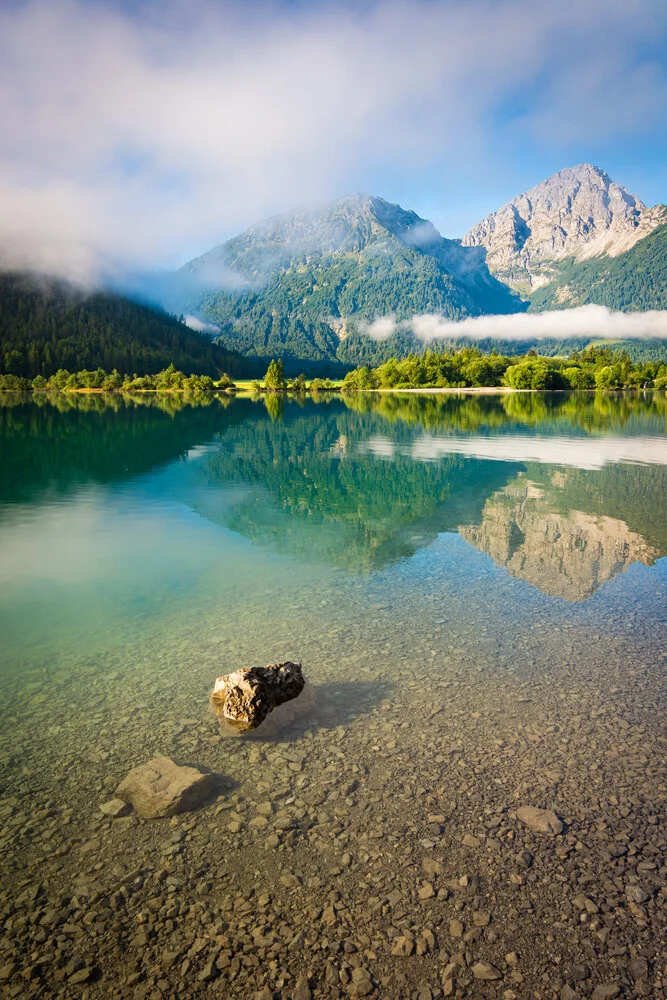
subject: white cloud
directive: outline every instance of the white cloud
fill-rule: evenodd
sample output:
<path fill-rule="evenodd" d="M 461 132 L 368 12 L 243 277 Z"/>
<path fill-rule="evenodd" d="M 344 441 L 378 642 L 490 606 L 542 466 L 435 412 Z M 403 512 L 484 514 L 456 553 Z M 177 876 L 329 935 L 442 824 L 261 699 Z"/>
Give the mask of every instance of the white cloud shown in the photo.
<path fill-rule="evenodd" d="M 185 315 L 185 324 L 191 329 L 198 332 L 205 332 L 213 335 L 220 333 L 220 327 L 214 324 L 208 323 L 192 315 Z"/>
<path fill-rule="evenodd" d="M 554 136 L 586 135 L 588 141 L 661 128 L 667 91 L 661 67 L 642 54 L 667 28 L 667 8 L 658 0 L 565 0 L 557 5 L 524 0 L 384 0 L 357 8 L 347 4 L 301 5 L 218 3 L 208 0 L 150 2 L 129 9 L 127 4 L 78 0 L 23 0 L 0 6 L 0 258 L 5 266 L 34 266 L 84 277 L 99 270 L 154 265 L 171 266 L 264 215 L 368 185 L 386 161 L 404 175 L 441 162 L 443 193 L 462 169 L 490 153 L 510 127 L 519 141 L 550 143 Z M 526 113 L 516 115 L 517 99 Z"/>
<path fill-rule="evenodd" d="M 630 313 L 616 312 L 599 305 L 590 304 L 576 308 L 538 313 L 482 316 L 453 321 L 436 314 L 424 314 L 415 317 L 401 325 L 412 330 L 419 338 L 428 342 L 438 339 L 458 339 L 465 336 L 474 339 L 496 338 L 504 340 L 529 340 L 545 338 L 563 339 L 577 337 L 613 339 L 652 338 L 667 338 L 667 311 L 653 311 Z"/>
<path fill-rule="evenodd" d="M 378 458 L 393 460 L 398 455 L 406 455 L 418 461 L 435 462 L 450 454 L 493 461 L 530 462 L 559 465 L 591 470 L 618 463 L 667 465 L 667 443 L 663 437 L 581 437 L 526 435 L 460 435 L 440 436 L 423 433 L 408 444 L 396 442 L 383 435 L 373 436 L 359 446 L 360 454 L 371 454 Z"/>
<path fill-rule="evenodd" d="M 395 316 L 391 315 L 377 318 L 370 323 L 362 320 L 358 321 L 356 325 L 359 332 L 375 340 L 380 341 L 388 339 L 400 327 L 397 322 Z"/>

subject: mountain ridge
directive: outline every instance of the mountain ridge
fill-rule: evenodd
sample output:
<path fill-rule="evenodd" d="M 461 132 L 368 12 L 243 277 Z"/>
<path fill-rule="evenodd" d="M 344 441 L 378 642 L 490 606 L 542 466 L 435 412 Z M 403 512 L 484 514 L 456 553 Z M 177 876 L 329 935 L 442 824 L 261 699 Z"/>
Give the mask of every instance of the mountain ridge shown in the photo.
<path fill-rule="evenodd" d="M 469 230 L 462 239 L 462 245 L 484 247 L 490 271 L 514 289 L 527 296 L 557 275 L 558 262 L 567 258 L 583 260 L 601 256 L 613 257 L 628 251 L 667 220 L 667 207 L 659 205 L 649 208 L 637 197 L 611 179 L 607 173 L 594 165 L 583 163 L 557 172 L 488 215 Z"/>
<path fill-rule="evenodd" d="M 300 209 L 261 222 L 186 264 L 180 271 L 202 286 L 218 280 L 219 286 L 203 293 L 195 310 L 202 318 L 219 326 L 222 339 L 249 355 L 266 359 L 276 355 L 315 364 L 327 361 L 341 364 L 358 363 L 355 348 L 365 323 L 389 314 L 404 320 L 419 312 L 437 312 L 454 319 L 483 314 L 522 311 L 525 307 L 518 296 L 491 275 L 484 261 L 484 252 L 442 237 L 431 223 L 414 213 L 375 196 L 359 194 L 336 200 L 318 209 Z"/>

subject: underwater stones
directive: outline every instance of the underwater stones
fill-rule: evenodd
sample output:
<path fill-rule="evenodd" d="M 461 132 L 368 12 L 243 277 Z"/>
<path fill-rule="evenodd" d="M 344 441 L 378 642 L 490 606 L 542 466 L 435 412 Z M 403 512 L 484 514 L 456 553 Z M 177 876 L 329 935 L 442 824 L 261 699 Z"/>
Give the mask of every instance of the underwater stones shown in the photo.
<path fill-rule="evenodd" d="M 305 684 L 301 664 L 289 661 L 260 667 L 243 668 L 227 675 L 217 678 L 211 697 L 211 704 L 222 725 L 240 732 L 256 729 L 276 707 L 294 699 L 302 692 Z"/>
<path fill-rule="evenodd" d="M 216 775 L 203 773 L 193 767 L 178 765 L 168 757 L 160 756 L 152 759 L 145 764 L 132 769 L 117 788 L 115 794 L 116 798 L 132 804 L 138 814 L 144 818 L 155 818 L 166 817 L 194 809 L 207 799 L 211 792 Z"/>
<path fill-rule="evenodd" d="M 556 836 L 562 833 L 563 825 L 561 821 L 553 811 L 538 808 L 531 806 L 522 806 L 517 811 L 517 817 L 522 822 L 533 832 L 546 834 L 552 836 Z"/>

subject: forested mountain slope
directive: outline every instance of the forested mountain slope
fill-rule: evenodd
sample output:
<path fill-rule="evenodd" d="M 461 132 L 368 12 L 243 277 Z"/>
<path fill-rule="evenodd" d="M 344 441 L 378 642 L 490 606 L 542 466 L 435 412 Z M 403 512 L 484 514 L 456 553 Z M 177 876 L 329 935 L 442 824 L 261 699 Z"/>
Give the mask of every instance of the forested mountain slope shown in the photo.
<path fill-rule="evenodd" d="M 562 263 L 554 280 L 540 288 L 532 295 L 530 308 L 537 311 L 569 308 L 590 303 L 602 304 L 614 310 L 633 311 L 667 308 L 667 225 L 662 225 L 625 252 L 614 257 L 604 256 L 578 261 L 571 259 Z"/>
<path fill-rule="evenodd" d="M 108 371 L 116 369 L 123 373 L 155 373 L 172 363 L 187 374 L 194 373 L 216 375 L 223 371 L 236 376 L 252 371 L 246 359 L 190 329 L 174 317 L 118 295 L 99 292 L 85 293 L 64 282 L 21 273 L 0 273 L 0 372 L 32 378 L 38 375 L 49 376 L 61 368 L 72 370 L 103 368 Z"/>
<path fill-rule="evenodd" d="M 508 313 L 524 308 L 517 296 L 490 275 L 480 248 L 463 248 L 458 242 L 444 239 L 431 224 L 412 213 L 376 197 L 357 195 L 339 200 L 321 210 L 290 213 L 265 221 L 187 264 L 183 271 L 209 290 L 197 305 L 199 314 L 220 327 L 222 340 L 243 353 L 262 358 L 277 356 L 300 361 L 358 363 L 360 335 L 365 323 L 390 314 L 405 320 L 417 313 L 436 312 L 453 319 L 486 313 Z"/>

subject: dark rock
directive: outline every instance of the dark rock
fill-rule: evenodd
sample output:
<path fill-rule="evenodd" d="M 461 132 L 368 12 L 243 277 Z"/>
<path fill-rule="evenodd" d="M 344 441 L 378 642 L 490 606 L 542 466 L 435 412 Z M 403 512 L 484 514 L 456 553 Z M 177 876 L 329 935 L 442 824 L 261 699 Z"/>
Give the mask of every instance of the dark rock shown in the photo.
<path fill-rule="evenodd" d="M 302 691 L 305 685 L 301 664 L 288 661 L 283 663 L 257 667 L 244 668 L 217 679 L 211 697 L 211 704 L 221 723 L 237 731 L 247 731 L 257 728 L 276 707 L 297 697 Z"/>

